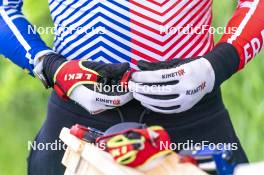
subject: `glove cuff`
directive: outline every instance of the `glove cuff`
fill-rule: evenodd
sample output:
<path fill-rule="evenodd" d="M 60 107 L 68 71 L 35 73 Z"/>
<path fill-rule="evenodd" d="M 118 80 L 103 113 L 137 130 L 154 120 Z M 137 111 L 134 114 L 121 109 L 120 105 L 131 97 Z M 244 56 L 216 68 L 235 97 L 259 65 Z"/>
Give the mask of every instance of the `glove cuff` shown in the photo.
<path fill-rule="evenodd" d="M 49 87 L 53 87 L 54 85 L 54 76 L 57 70 L 63 63 L 67 61 L 66 58 L 58 54 L 54 53 L 55 54 L 50 54 L 46 56 L 45 57 L 43 61 L 43 74 L 45 77 L 47 81 Z"/>
<path fill-rule="evenodd" d="M 230 44 L 226 43 L 222 43 L 218 45 L 213 49 L 213 50 L 204 56 L 211 64 L 214 70 L 215 74 L 215 87 L 219 87 L 222 83 L 233 75 L 238 69 L 239 65 L 239 60 L 240 62 L 239 56 L 235 47 Z"/>

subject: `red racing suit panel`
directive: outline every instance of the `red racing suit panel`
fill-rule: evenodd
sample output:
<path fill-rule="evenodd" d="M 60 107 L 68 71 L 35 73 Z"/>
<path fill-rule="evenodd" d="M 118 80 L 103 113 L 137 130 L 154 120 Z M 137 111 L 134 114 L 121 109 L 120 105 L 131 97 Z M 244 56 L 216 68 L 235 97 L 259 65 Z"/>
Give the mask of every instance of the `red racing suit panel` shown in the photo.
<path fill-rule="evenodd" d="M 248 63 L 264 46 L 264 0 L 240 0 L 238 4 L 237 8 L 233 16 L 227 25 L 227 29 L 236 28 L 236 32 L 229 34 L 224 34 L 220 41 L 220 43 L 226 42 L 232 44 L 236 48 L 240 58 L 239 70 L 243 68 L 247 62 Z"/>

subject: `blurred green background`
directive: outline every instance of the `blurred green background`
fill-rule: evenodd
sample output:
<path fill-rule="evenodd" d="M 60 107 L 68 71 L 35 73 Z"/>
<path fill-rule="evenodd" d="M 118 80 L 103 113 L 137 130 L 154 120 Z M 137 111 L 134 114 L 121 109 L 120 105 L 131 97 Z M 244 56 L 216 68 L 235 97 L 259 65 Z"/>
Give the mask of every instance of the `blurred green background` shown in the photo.
<path fill-rule="evenodd" d="M 11 63 L 6 59 L 0 58 L 0 149 L 0 175 L 21 175 L 26 174 L 26 160 L 28 153 L 28 141 L 33 139 L 40 127 L 44 119 L 49 91 L 45 90 L 40 83 L 24 73 L 22 70 Z M 241 72 L 233 77 L 223 85 L 223 94 L 225 103 L 231 114 L 233 122 L 239 137 L 249 157 L 250 161 L 257 161 L 264 160 L 264 125 L 264 77 L 264 57 L 263 52 Z M 43 27 L 52 25 L 48 10 L 48 4 L 47 0 L 25 0 L 24 13 L 33 24 Z M 219 0 L 214 2 L 214 15 L 213 26 L 225 26 L 233 11 L 236 5 L 236 1 L 224 0 Z M 42 37 L 50 47 L 52 45 L 52 35 L 43 35 Z M 216 36 L 216 41 L 218 40 L 220 36 Z"/>

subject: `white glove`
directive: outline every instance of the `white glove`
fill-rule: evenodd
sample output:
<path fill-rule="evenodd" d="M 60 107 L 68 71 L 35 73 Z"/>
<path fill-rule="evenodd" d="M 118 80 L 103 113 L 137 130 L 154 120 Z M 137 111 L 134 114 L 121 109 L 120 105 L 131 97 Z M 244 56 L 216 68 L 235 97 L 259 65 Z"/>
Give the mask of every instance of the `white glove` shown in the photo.
<path fill-rule="evenodd" d="M 69 97 L 71 99 L 77 103 L 92 114 L 96 114 L 100 113 L 109 109 L 112 109 L 116 107 L 121 106 L 133 99 L 133 97 L 131 93 L 125 93 L 121 94 L 109 95 L 101 93 L 92 90 L 82 85 L 78 85 L 72 92 Z"/>
<path fill-rule="evenodd" d="M 140 71 L 133 73 L 128 85 L 130 91 L 133 92 L 133 96 L 136 100 L 140 101 L 142 105 L 151 110 L 155 112 L 163 113 L 168 114 L 175 113 L 179 113 L 190 109 L 202 99 L 205 95 L 213 90 L 215 82 L 215 75 L 214 70 L 208 60 L 202 57 L 202 58 L 191 59 L 183 60 L 173 60 L 168 62 L 150 63 L 143 61 L 139 61 L 138 66 L 142 71 Z"/>

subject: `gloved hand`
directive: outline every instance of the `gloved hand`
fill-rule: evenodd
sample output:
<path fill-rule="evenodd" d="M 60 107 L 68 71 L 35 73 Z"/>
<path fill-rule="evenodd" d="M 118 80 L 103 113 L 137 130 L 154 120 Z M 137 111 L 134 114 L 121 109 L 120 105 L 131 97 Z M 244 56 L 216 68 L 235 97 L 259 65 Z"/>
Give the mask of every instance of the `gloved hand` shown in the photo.
<path fill-rule="evenodd" d="M 129 128 L 136 124 L 134 123 L 132 124 L 128 122 L 129 123 L 121 123 L 113 126 L 105 132 L 103 136 L 98 137 L 96 141 L 98 145 L 105 145 L 101 147 L 103 149 L 111 154 L 115 161 L 120 164 L 125 165 L 130 167 L 139 168 L 142 170 L 146 170 L 152 168 L 156 165 L 156 160 L 166 156 L 173 152 L 167 146 L 162 146 L 162 144 L 169 145 L 171 144 L 170 138 L 166 130 L 159 126 L 154 126 L 148 127 L 142 124 L 135 127 Z M 112 131 L 116 130 L 116 132 Z"/>
<path fill-rule="evenodd" d="M 70 99 L 74 101 L 87 110 L 92 114 L 96 114 L 104 111 L 110 109 L 123 105 L 128 102 L 133 98 L 131 93 L 127 90 L 123 88 L 119 83 L 122 76 L 129 68 L 129 63 L 115 64 L 110 64 L 87 61 L 81 60 L 77 60 L 67 61 L 63 56 L 56 54 L 51 54 L 46 56 L 45 57 L 43 63 L 43 73 L 47 80 L 50 87 L 53 87 L 57 94 L 65 99 Z"/>
<path fill-rule="evenodd" d="M 170 61 L 151 63 L 144 61 L 138 61 L 138 67 L 142 70 L 132 74 L 132 77 L 128 84 L 130 92 L 133 92 L 133 97 L 142 103 L 142 105 L 155 112 L 166 113 L 164 114 L 179 113 L 192 108 L 196 104 L 207 94 L 211 92 L 214 88 L 218 88 L 222 82 L 229 78 L 238 69 L 239 59 L 238 55 L 234 47 L 229 44 L 223 43 L 214 48 L 211 52 L 202 57 L 191 58 L 187 59 L 174 59 Z"/>

